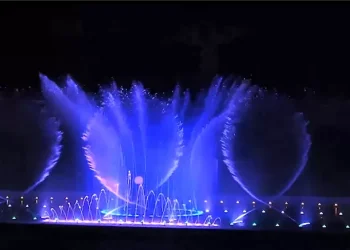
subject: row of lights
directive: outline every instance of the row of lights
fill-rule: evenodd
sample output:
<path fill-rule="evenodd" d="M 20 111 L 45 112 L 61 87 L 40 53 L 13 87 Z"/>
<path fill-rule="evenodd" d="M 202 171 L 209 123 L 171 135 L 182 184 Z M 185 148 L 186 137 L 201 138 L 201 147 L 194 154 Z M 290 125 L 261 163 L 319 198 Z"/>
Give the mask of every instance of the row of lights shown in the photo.
<path fill-rule="evenodd" d="M 210 222 L 203 224 L 186 222 L 182 223 L 168 223 L 165 221 L 158 223 L 153 222 L 151 223 L 146 222 L 142 221 L 138 223 L 132 222 L 125 222 L 121 220 L 117 221 L 119 222 L 106 222 L 108 224 L 116 224 L 114 223 L 123 224 L 129 224 L 152 225 L 161 225 L 166 226 L 164 225 L 177 226 L 218 226 L 218 224 L 214 223 L 208 223 Z M 102 222 L 100 219 L 96 221 L 82 221 L 78 219 L 73 220 L 69 221 L 65 220 L 60 220 L 57 219 L 53 220 L 49 220 L 49 222 L 53 222 L 70 223 L 74 222 L 77 223 L 81 222 L 90 223 L 106 223 L 104 222 Z M 17 220 L 17 217 L 13 215 L 12 220 Z M 36 221 L 37 219 L 37 217 L 33 217 L 33 220 Z"/>
<path fill-rule="evenodd" d="M 306 222 L 308 223 L 303 223 L 298 226 L 301 228 L 305 226 L 310 225 L 310 223 Z M 252 224 L 253 227 L 256 227 L 257 225 L 256 221 L 255 223 L 254 221 Z M 280 225 L 281 224 L 277 223 L 276 222 L 275 227 L 280 227 Z M 323 223 L 322 228 L 326 228 L 328 227 L 324 224 Z M 350 226 L 348 225 L 345 226 L 346 229 L 350 229 Z M 236 224 L 237 223 L 232 222 L 230 225 L 232 226 Z"/>
<path fill-rule="evenodd" d="M 220 204 L 222 204 L 225 202 L 222 200 L 220 200 Z M 237 199 L 236 204 L 240 204 L 240 201 L 238 200 Z M 269 200 L 268 205 L 272 205 L 272 202 L 270 201 Z M 301 202 L 301 206 L 303 206 L 306 204 L 303 202 Z M 24 197 L 22 196 L 19 198 L 22 200 L 24 200 Z M 336 203 L 333 205 L 336 207 L 338 207 L 338 204 Z M 254 205 L 257 203 L 254 201 L 251 203 Z M 35 197 L 35 200 L 38 200 L 39 198 L 40 197 Z M 54 200 L 54 198 L 52 197 L 50 197 L 50 200 Z M 70 198 L 66 197 L 65 196 L 65 200 L 67 200 Z M 205 200 L 204 199 L 204 203 L 206 203 L 209 201 Z M 285 201 L 285 205 L 287 205 L 290 203 L 286 202 Z M 6 197 L 7 200 L 11 197 L 7 196 Z M 321 203 L 318 203 L 319 208 L 321 205 Z M 191 200 L 187 201 L 190 203 L 193 201 Z M 84 198 L 82 197 L 79 199 L 83 200 Z M 94 198 L 97 200 L 98 200 L 98 198 Z"/>
<path fill-rule="evenodd" d="M 35 197 L 36 203 L 38 203 L 38 201 L 39 197 Z M 22 196 L 20 198 L 21 200 L 22 205 L 24 197 Z M 301 203 L 302 209 L 305 204 L 306 203 L 302 202 Z M 256 203 L 256 202 L 254 200 L 252 203 L 254 207 Z M 208 213 L 211 211 L 208 209 L 206 209 L 205 212 Z M 270 207 L 272 204 L 272 202 L 270 201 L 268 203 Z M 220 203 L 222 204 L 225 202 L 222 200 L 220 200 Z M 238 204 L 241 202 L 238 200 L 237 199 L 236 204 Z M 336 203 L 333 205 L 336 207 L 338 207 L 338 204 Z M 344 214 L 341 212 L 339 212 L 339 215 L 341 216 Z M 51 202 L 52 202 L 54 198 L 52 197 L 50 197 Z M 67 202 L 69 198 L 67 197 L 65 197 L 65 199 Z M 320 210 L 321 203 L 318 203 L 319 208 Z M 319 214 L 322 216 L 323 214 L 322 210 Z M 224 212 L 227 213 L 228 211 L 229 210 L 225 209 Z M 303 215 L 304 213 L 305 212 L 301 211 L 300 214 Z M 6 196 L 7 201 L 9 198 L 9 196 Z M 285 202 L 286 207 L 288 204 L 288 202 Z M 262 213 L 265 213 L 265 210 L 262 210 Z M 284 212 L 282 209 L 281 213 L 284 214 Z M 81 201 L 82 200 L 85 198 L 81 197 Z M 207 200 L 204 200 L 205 203 L 207 203 Z M 11 207 L 11 204 L 8 204 L 9 207 Z M 243 210 L 243 213 L 245 213 L 245 210 Z M 193 201 L 189 200 L 190 203 Z M 45 204 L 43 207 L 46 208 Z M 27 204 L 26 207 L 29 207 Z M 95 199 L 98 200 L 98 198 Z"/>
<path fill-rule="evenodd" d="M 344 214 L 341 212 L 339 212 L 339 215 L 341 216 Z M 300 214 L 303 215 L 304 213 L 304 211 L 301 211 Z M 319 212 L 319 215 L 323 215 L 323 212 Z M 266 213 L 266 211 L 264 210 L 262 210 L 262 213 Z M 284 214 L 285 213 L 282 209 L 281 213 Z"/>
<path fill-rule="evenodd" d="M 208 209 L 206 209 L 205 212 L 208 213 L 211 211 Z M 341 216 L 344 214 L 341 212 L 340 211 L 338 215 Z M 223 211 L 226 213 L 228 213 L 228 210 L 226 209 Z M 13 206 L 10 204 L 7 206 L 10 208 Z M 302 215 L 305 213 L 302 211 L 299 213 Z M 29 208 L 29 205 L 28 204 L 24 207 Z M 43 208 L 47 208 L 47 206 L 45 205 L 43 205 Z M 241 212 L 245 213 L 248 211 L 244 210 Z M 262 213 L 266 213 L 266 211 L 264 210 L 262 210 Z M 285 213 L 282 209 L 281 213 L 283 214 Z M 323 215 L 323 212 L 318 213 L 321 215 Z"/>
<path fill-rule="evenodd" d="M 211 211 L 208 209 L 206 209 L 205 212 L 208 213 Z M 338 215 L 341 216 L 344 214 L 341 212 L 340 211 Z M 304 215 L 304 211 L 300 211 L 300 214 L 303 215 Z M 223 211 L 226 213 L 228 213 L 228 210 L 226 209 Z M 280 212 L 283 214 L 286 212 L 283 210 Z M 323 212 L 321 212 L 318 214 L 322 216 L 323 214 Z M 264 210 L 262 210 L 262 213 L 266 213 L 266 211 Z M 244 210 L 243 209 L 243 213 L 245 213 L 248 211 Z"/>
<path fill-rule="evenodd" d="M 257 223 L 253 222 L 255 223 L 252 223 L 252 226 L 255 227 L 257 226 Z M 278 222 L 277 224 L 276 222 L 275 227 L 279 227 L 280 226 Z M 350 229 L 350 226 L 348 225 L 345 226 L 346 229 Z M 12 218 L 12 220 L 16 220 L 17 219 L 14 215 Z M 322 228 L 326 228 L 327 227 L 324 223 L 322 226 Z M 36 221 L 37 219 L 37 217 L 33 217 L 33 220 Z M 311 223 L 305 223 L 304 224 L 308 225 Z M 188 224 L 189 223 L 185 223 L 186 227 Z M 301 224 L 299 227 L 303 227 Z M 215 224 L 212 225 L 216 226 Z M 141 224 L 143 224 L 142 221 Z M 163 223 L 164 225 L 166 224 L 164 223 Z M 231 225 L 233 225 L 232 223 Z M 56 221 L 57 223 L 57 220 Z"/>
<path fill-rule="evenodd" d="M 302 210 L 305 204 L 304 202 L 301 202 Z M 270 205 L 271 207 L 272 203 L 270 200 L 268 203 L 269 207 Z M 322 208 L 320 208 L 322 204 L 320 203 L 318 203 L 319 210 L 320 209 Z M 256 203 L 256 202 L 254 200 L 252 203 L 254 207 Z M 334 207 L 336 207 L 337 209 L 338 205 L 337 202 L 336 204 L 335 202 Z M 238 200 L 237 199 L 236 204 L 238 204 L 241 202 Z M 341 216 L 344 214 L 341 212 L 339 212 L 339 215 Z M 302 215 L 305 213 L 302 211 L 299 213 Z M 226 213 L 229 211 L 225 209 L 224 212 Z M 221 199 L 220 203 L 222 204 L 224 203 Z M 286 202 L 285 203 L 286 206 L 290 203 Z M 318 213 L 321 215 L 323 215 L 323 212 Z M 204 200 L 204 203 L 207 203 L 207 200 Z M 262 210 L 262 213 L 265 213 L 265 210 Z M 284 214 L 284 212 L 282 209 L 281 213 Z M 207 212 L 209 212 L 208 208 L 206 211 Z M 244 210 L 243 212 L 244 214 L 246 210 Z M 191 202 L 191 200 L 188 201 Z"/>
<path fill-rule="evenodd" d="M 5 197 L 7 200 L 11 198 L 8 196 Z M 19 198 L 22 200 L 25 198 L 22 196 Z M 38 200 L 39 198 L 40 197 L 35 197 L 35 200 Z M 68 200 L 70 198 L 66 197 L 65 196 L 65 200 Z M 54 200 L 54 198 L 52 197 L 50 197 L 50 200 Z M 83 200 L 85 198 L 82 197 L 79 199 Z"/>
<path fill-rule="evenodd" d="M 306 205 L 304 204 L 306 203 L 302 202 L 299 204 L 303 207 Z M 271 205 L 273 204 L 270 200 L 268 203 L 268 205 L 272 206 Z M 321 207 L 323 205 L 320 203 L 316 204 L 319 206 L 317 207 Z M 225 202 L 222 200 L 220 200 L 220 204 L 222 204 Z M 237 199 L 236 204 L 240 204 L 240 201 L 238 200 Z M 257 203 L 254 201 L 252 201 L 252 205 L 254 205 Z M 338 204 L 336 203 L 335 202 L 334 207 L 338 207 Z M 290 204 L 287 202 L 284 203 L 286 206 Z M 204 200 L 204 203 L 207 203 L 208 201 L 209 200 Z M 188 201 L 191 202 L 191 200 Z"/>
<path fill-rule="evenodd" d="M 225 202 L 222 200 L 220 200 L 220 204 L 222 204 Z M 237 199 L 236 204 L 240 204 L 240 201 L 238 200 Z M 270 201 L 269 200 L 268 205 L 272 205 L 272 202 Z M 306 204 L 303 202 L 301 202 L 301 206 L 303 206 Z M 252 201 L 252 204 L 254 205 L 257 203 L 254 201 Z M 321 206 L 323 205 L 320 203 L 318 203 L 319 208 Z M 19 198 L 22 200 L 25 198 L 22 196 Z M 339 205 L 336 203 L 333 205 L 336 207 Z M 40 197 L 35 197 L 35 200 L 38 200 L 39 198 Z M 204 203 L 207 203 L 208 201 L 209 200 L 204 200 Z M 287 202 L 284 203 L 285 205 L 289 205 L 289 203 Z M 50 200 L 54 200 L 54 198 L 52 197 L 50 197 Z M 8 199 L 11 197 L 7 196 L 6 195 L 6 199 Z M 67 200 L 70 198 L 66 197 L 65 196 L 65 200 Z M 193 202 L 191 201 L 193 200 L 188 200 L 189 203 Z M 79 199 L 83 200 L 84 198 L 82 197 Z M 97 197 L 96 199 L 98 199 Z"/>
<path fill-rule="evenodd" d="M 257 226 L 257 223 L 253 222 L 255 223 L 252 223 L 252 226 L 255 227 Z M 322 228 L 326 228 L 328 227 L 324 224 L 323 223 Z M 346 229 L 350 229 L 350 226 L 348 225 L 345 226 Z M 278 227 L 281 225 L 278 223 L 276 223 L 275 226 Z M 310 225 L 310 223 L 303 223 L 306 225 Z M 301 227 L 303 227 L 303 225 L 298 226 Z"/>
<path fill-rule="evenodd" d="M 206 209 L 205 212 L 208 213 L 211 211 L 208 209 Z M 224 213 L 228 213 L 228 210 L 226 209 L 225 208 Z M 248 211 L 244 210 L 241 212 L 245 213 Z"/>

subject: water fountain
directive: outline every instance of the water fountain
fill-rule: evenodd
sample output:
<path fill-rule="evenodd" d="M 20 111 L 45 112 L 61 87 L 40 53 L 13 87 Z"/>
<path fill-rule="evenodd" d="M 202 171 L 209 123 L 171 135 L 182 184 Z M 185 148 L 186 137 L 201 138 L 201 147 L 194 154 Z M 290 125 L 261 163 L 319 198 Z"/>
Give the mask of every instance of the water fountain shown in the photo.
<path fill-rule="evenodd" d="M 43 205 L 41 211 L 41 217 L 45 223 L 75 224 L 94 225 L 94 224 L 111 225 L 146 226 L 195 227 L 220 227 L 221 219 L 197 210 L 184 204 L 180 204 L 179 200 L 172 200 L 162 193 L 156 194 L 153 190 L 146 194 L 141 184 L 138 189 L 138 197 L 135 203 L 120 200 L 112 193 L 102 189 L 99 194 L 94 194 L 90 196 L 81 197 L 72 202 L 67 196 L 62 204 L 55 204 L 52 196 L 50 199 L 50 204 Z"/>
<path fill-rule="evenodd" d="M 111 88 L 102 89 L 103 106 L 94 116 L 87 125 L 87 129 L 83 136 L 86 145 L 84 149 L 90 167 L 94 172 L 97 179 L 111 192 L 123 199 L 127 199 L 128 194 L 132 188 L 134 181 L 125 178 L 130 170 L 142 183 L 143 187 L 148 190 L 162 188 L 177 168 L 179 160 L 183 152 L 183 133 L 182 122 L 179 118 L 176 110 L 178 103 L 178 98 L 167 98 L 152 95 L 144 89 L 141 84 L 135 83 L 130 92 L 118 89 L 114 83 Z"/>
<path fill-rule="evenodd" d="M 226 123 L 222 139 L 222 148 L 225 158 L 225 162 L 230 172 L 235 180 L 253 199 L 261 201 L 261 196 L 273 196 L 273 200 L 281 196 L 289 190 L 306 166 L 308 154 L 311 144 L 310 136 L 307 131 L 307 123 L 304 119 L 303 114 L 296 111 L 292 101 L 286 97 L 263 90 L 259 90 L 241 105 L 234 106 L 234 111 L 226 117 Z M 261 192 L 268 188 L 272 189 L 265 194 Z"/>
<path fill-rule="evenodd" d="M 48 222 L 67 223 L 94 223 L 122 225 L 210 226 L 220 225 L 221 219 L 212 216 L 209 203 L 217 204 L 218 171 L 223 152 L 224 160 L 235 180 L 255 201 L 270 207 L 260 196 L 256 195 L 244 181 L 235 161 L 236 157 L 232 144 L 237 133 L 241 133 L 239 124 L 246 121 L 247 114 L 251 113 L 252 102 L 261 94 L 255 87 L 250 87 L 248 83 L 240 83 L 234 84 L 219 77 L 215 78 L 208 92 L 203 92 L 195 102 L 191 102 L 188 92 L 181 93 L 179 86 L 174 90 L 172 97 L 152 94 L 143 88 L 142 84 L 135 82 L 130 90 L 117 87 L 115 83 L 109 87 L 101 89 L 101 107 L 94 102 L 69 77 L 64 88 L 60 88 L 53 82 L 42 76 L 44 94 L 48 100 L 56 109 L 66 123 L 76 128 L 77 137 L 82 134 L 84 153 L 89 166 L 96 178 L 104 188 L 99 195 L 86 196 L 54 206 L 46 206 L 43 213 Z M 302 128 L 299 139 L 306 144 L 297 152 L 306 159 L 308 148 L 308 138 L 302 116 L 295 115 L 295 130 Z M 276 197 L 281 196 L 292 184 L 305 166 L 305 161 L 301 161 L 297 172 Z M 233 216 L 227 207 L 223 208 L 218 209 L 227 216 Z M 246 215 L 255 210 L 244 209 Z M 209 201 L 204 204 L 200 201 Z"/>
<path fill-rule="evenodd" d="M 186 207 L 175 198 L 169 197 L 176 197 L 175 186 L 185 182 L 169 181 L 178 167 L 184 148 L 183 119 L 185 111 L 189 103 L 189 96 L 187 92 L 182 96 L 178 87 L 174 90 L 172 98 L 151 94 L 139 83 L 135 83 L 130 91 L 120 88 L 113 84 L 108 88 L 101 89 L 102 106 L 100 107 L 90 101 L 69 77 L 66 86 L 62 89 L 46 77 L 41 75 L 43 91 L 49 102 L 66 122 L 76 127 L 86 126 L 86 130 L 82 137 L 85 144 L 83 148 L 90 168 L 103 186 L 114 195 L 117 203 L 114 207 L 106 208 L 100 213 L 104 214 L 103 220 L 110 217 L 125 218 L 125 222 L 130 223 L 132 217 L 138 223 L 147 223 L 151 217 L 151 223 L 173 223 L 177 225 L 193 223 L 197 225 L 213 224 L 213 219 L 208 215 L 201 223 L 203 212 L 197 208 L 195 201 L 191 207 Z M 186 192 L 191 197 L 192 192 L 189 188 Z M 75 121 L 81 121 L 78 125 Z M 81 208 L 84 204 L 79 204 Z"/>

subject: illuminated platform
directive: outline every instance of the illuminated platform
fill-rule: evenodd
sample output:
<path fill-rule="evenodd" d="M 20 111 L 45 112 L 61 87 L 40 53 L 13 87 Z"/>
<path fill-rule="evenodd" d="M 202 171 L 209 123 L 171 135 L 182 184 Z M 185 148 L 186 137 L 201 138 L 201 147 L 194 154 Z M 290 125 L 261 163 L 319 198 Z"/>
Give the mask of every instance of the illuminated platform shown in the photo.
<path fill-rule="evenodd" d="M 2 191 L 0 222 L 5 221 L 19 223 L 35 223 L 92 226 L 146 227 L 207 228 L 244 229 L 254 230 L 276 229 L 330 230 L 336 228 L 350 231 L 350 198 L 295 197 L 281 197 L 274 201 L 261 202 L 255 201 L 248 197 L 221 197 L 221 199 L 204 200 L 196 203 L 198 207 L 194 207 L 192 200 L 180 201 L 167 198 L 157 200 L 150 205 L 144 206 L 122 203 L 103 191 L 101 193 L 88 196 L 77 193 L 70 193 L 69 197 L 64 193 L 38 193 L 23 197 L 17 193 Z"/>
<path fill-rule="evenodd" d="M 162 222 L 164 223 L 156 222 L 145 222 L 121 221 L 109 221 L 83 220 L 85 221 L 79 220 L 53 220 L 47 219 L 49 220 L 43 220 L 43 223 L 48 224 L 54 224 L 71 225 L 94 226 L 110 226 L 133 227 L 147 227 L 154 228 L 154 227 L 158 228 L 162 227 L 173 228 L 219 228 L 219 224 L 214 224 L 206 223 L 208 224 L 198 223 L 170 223 Z"/>

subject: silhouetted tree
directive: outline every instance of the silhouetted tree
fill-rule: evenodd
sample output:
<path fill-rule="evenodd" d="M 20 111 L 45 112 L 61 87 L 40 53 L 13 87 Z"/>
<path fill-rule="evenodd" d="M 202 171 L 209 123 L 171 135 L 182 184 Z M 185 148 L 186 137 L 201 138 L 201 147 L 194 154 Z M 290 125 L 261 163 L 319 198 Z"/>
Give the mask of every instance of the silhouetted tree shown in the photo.
<path fill-rule="evenodd" d="M 83 35 L 83 32 L 82 21 L 76 18 L 67 18 L 59 17 L 61 18 L 56 18 L 51 21 L 51 28 L 52 36 L 57 37 L 78 37 Z"/>
<path fill-rule="evenodd" d="M 200 78 L 208 79 L 208 77 L 211 78 L 218 73 L 219 67 L 219 46 L 224 44 L 228 44 L 243 34 L 238 28 L 230 26 L 225 27 L 220 30 L 215 26 L 217 25 L 207 22 L 201 22 L 201 23 L 193 25 L 186 27 L 179 32 L 176 36 L 175 41 L 194 46 L 199 46 L 200 50 Z"/>

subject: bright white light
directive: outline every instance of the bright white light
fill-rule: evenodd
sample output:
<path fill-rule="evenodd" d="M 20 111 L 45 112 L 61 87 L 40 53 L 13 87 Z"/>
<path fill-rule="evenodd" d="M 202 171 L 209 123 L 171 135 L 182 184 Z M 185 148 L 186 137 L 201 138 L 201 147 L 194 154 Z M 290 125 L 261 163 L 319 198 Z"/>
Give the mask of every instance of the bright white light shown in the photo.
<path fill-rule="evenodd" d="M 310 224 L 309 222 L 307 222 L 300 224 L 299 227 L 303 227 L 307 225 L 311 225 Z"/>

